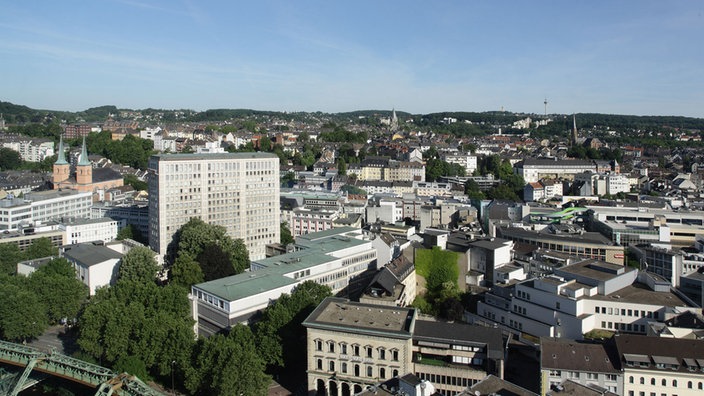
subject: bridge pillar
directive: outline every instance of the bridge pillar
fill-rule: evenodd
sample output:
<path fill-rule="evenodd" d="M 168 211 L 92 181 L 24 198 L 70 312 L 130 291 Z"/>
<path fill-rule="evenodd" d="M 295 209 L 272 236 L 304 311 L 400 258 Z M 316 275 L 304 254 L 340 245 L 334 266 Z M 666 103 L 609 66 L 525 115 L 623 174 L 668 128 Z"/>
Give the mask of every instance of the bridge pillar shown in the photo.
<path fill-rule="evenodd" d="M 17 396 L 19 392 L 23 390 L 23 386 L 25 382 L 28 378 L 32 370 L 39 360 L 37 359 L 31 359 L 28 363 L 24 370 L 22 374 L 17 381 L 15 386 L 9 395 L 10 396 Z"/>

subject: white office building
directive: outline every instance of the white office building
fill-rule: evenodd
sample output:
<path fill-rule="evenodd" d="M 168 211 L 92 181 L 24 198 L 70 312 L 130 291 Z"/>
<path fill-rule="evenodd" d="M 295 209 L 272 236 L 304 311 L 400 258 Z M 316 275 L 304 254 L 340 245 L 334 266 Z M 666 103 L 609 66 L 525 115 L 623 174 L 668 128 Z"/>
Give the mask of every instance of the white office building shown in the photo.
<path fill-rule="evenodd" d="M 192 218 L 199 218 L 208 223 L 225 227 L 229 236 L 244 241 L 252 260 L 264 258 L 266 244 L 280 242 L 279 177 L 279 159 L 276 155 L 267 153 L 221 153 L 215 154 L 165 154 L 152 156 L 148 162 L 149 182 L 150 248 L 164 256 L 175 232 Z"/>
<path fill-rule="evenodd" d="M 96 241 L 109 242 L 117 238 L 118 231 L 126 226 L 126 220 L 116 220 L 106 217 L 96 219 L 68 218 L 59 223 L 58 227 L 65 232 L 64 243 L 68 245 Z"/>
<path fill-rule="evenodd" d="M 28 227 L 52 220 L 56 220 L 67 217 L 84 218 L 90 217 L 90 210 L 92 202 L 92 192 L 80 192 L 73 190 L 49 190 L 51 191 L 33 192 L 25 194 L 23 198 L 9 197 L 0 201 L 0 230 L 17 230 L 19 226 Z"/>

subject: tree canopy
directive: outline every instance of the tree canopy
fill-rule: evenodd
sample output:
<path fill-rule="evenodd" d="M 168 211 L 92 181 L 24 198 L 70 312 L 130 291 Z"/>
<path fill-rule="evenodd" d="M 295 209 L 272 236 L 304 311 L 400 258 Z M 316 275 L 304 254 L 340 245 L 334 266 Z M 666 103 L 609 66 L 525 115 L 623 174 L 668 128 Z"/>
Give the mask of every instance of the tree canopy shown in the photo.
<path fill-rule="evenodd" d="M 118 282 L 133 281 L 143 283 L 153 283 L 156 279 L 156 275 L 158 271 L 159 267 L 154 257 L 154 252 L 149 248 L 142 246 L 138 246 L 129 250 L 122 258 L 118 274 Z"/>
<path fill-rule="evenodd" d="M 240 273 L 249 267 L 249 255 L 245 243 L 240 239 L 234 240 L 228 235 L 224 227 L 206 223 L 200 219 L 194 217 L 178 231 L 175 237 L 176 251 L 178 256 L 186 254 L 195 259 L 200 265 L 205 281 L 216 279 L 226 276 Z"/>

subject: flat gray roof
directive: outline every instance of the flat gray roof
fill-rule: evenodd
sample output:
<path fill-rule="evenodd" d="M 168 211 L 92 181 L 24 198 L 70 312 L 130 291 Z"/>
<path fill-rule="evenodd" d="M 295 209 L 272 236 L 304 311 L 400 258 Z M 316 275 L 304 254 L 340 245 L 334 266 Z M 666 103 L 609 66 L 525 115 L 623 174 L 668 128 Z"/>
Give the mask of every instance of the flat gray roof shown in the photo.
<path fill-rule="evenodd" d="M 111 249 L 101 245 L 95 245 L 91 243 L 80 243 L 82 244 L 69 245 L 62 247 L 63 251 L 62 256 L 70 259 L 86 267 L 89 267 L 106 261 L 112 259 L 119 259 L 123 255 Z"/>
<path fill-rule="evenodd" d="M 650 289 L 646 286 L 638 283 L 634 283 L 606 296 L 602 295 L 596 295 L 588 298 L 599 301 L 613 301 L 638 304 L 647 304 L 667 306 L 689 306 L 689 304 L 672 292 L 657 292 Z"/>
<path fill-rule="evenodd" d="M 307 327 L 354 333 L 409 339 L 412 335 L 416 314 L 415 309 L 411 308 L 394 307 L 353 302 L 343 298 L 328 297 L 304 320 L 303 325 Z"/>

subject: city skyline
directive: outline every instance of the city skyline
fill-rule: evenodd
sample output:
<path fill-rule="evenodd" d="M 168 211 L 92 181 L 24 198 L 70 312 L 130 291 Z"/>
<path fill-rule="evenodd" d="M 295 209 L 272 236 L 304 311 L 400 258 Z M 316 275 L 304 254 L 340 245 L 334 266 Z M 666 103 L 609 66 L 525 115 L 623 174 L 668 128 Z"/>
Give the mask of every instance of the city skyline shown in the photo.
<path fill-rule="evenodd" d="M 444 111 L 484 111 L 501 110 L 542 114 L 547 100 L 547 113 L 596 113 L 704 117 L 704 80 L 700 75 L 704 60 L 697 43 L 704 37 L 703 4 L 691 2 L 600 2 L 580 3 L 446 2 L 435 4 L 401 1 L 340 3 L 306 1 L 297 4 L 274 1 L 241 4 L 120 0 L 90 4 L 74 2 L 5 4 L 0 19 L 0 50 L 3 100 L 42 109 L 76 111 L 107 104 L 125 108 L 155 108 L 174 109 L 249 108 L 258 110 L 339 112 L 369 109 L 395 109 L 416 114 Z"/>

